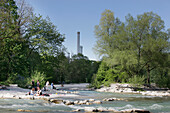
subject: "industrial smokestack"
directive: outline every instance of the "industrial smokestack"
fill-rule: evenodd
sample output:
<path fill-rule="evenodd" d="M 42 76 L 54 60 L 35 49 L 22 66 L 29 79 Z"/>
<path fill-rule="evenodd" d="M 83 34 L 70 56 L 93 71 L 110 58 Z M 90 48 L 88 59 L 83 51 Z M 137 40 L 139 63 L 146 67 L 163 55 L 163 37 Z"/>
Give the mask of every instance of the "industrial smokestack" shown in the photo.
<path fill-rule="evenodd" d="M 80 53 L 83 54 L 83 46 L 80 46 Z"/>
<path fill-rule="evenodd" d="M 77 32 L 77 54 L 80 53 L 80 32 Z"/>

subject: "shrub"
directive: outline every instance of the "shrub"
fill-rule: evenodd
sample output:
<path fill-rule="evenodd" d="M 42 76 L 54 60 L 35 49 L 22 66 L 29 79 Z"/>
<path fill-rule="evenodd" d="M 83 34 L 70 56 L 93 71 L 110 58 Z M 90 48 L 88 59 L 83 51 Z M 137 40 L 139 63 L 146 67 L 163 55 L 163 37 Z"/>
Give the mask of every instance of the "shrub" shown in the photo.
<path fill-rule="evenodd" d="M 4 82 L 0 82 L 0 85 L 10 86 L 9 85 L 6 81 Z"/>
<path fill-rule="evenodd" d="M 27 86 L 31 85 L 31 81 L 34 80 L 35 82 L 35 86 L 38 79 L 40 83 L 40 88 L 41 88 L 45 85 L 46 79 L 46 75 L 43 73 L 36 71 L 35 72 L 34 71 L 29 79 L 28 77 L 26 81 L 27 81 L 26 85 L 27 83 Z"/>
<path fill-rule="evenodd" d="M 95 73 L 92 77 L 92 81 L 90 86 L 88 87 L 93 87 L 98 89 L 99 88 L 100 88 L 102 84 L 100 83 L 102 82 L 97 80 L 97 75 Z"/>
<path fill-rule="evenodd" d="M 103 85 L 109 87 L 110 87 L 110 84 L 114 82 L 109 81 L 105 81 Z"/>
<path fill-rule="evenodd" d="M 129 78 L 129 83 L 131 83 L 136 86 L 140 86 L 144 84 L 145 77 L 143 76 L 135 76 L 137 75 L 133 76 L 132 78 Z"/>
<path fill-rule="evenodd" d="M 26 88 L 26 79 L 22 76 L 18 74 L 14 74 L 8 78 L 6 82 L 8 84 L 18 84 L 19 88 L 20 87 Z"/>

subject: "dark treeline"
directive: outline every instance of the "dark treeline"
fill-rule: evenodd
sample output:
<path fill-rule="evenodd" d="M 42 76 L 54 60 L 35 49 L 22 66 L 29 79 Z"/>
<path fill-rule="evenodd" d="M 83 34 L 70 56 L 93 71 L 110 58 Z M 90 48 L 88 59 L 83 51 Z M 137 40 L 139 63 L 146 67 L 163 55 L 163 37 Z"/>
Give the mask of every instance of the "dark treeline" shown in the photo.
<path fill-rule="evenodd" d="M 76 83 L 83 82 L 91 82 L 91 78 L 93 74 L 97 71 L 98 67 L 98 63 L 94 61 L 90 61 L 87 57 L 80 54 L 71 56 L 73 58 L 66 57 L 66 49 L 62 44 L 65 38 L 63 34 L 59 33 L 55 25 L 51 22 L 49 18 L 44 18 L 40 15 L 34 14 L 32 8 L 23 0 L 17 2 L 16 4 L 14 0 L 0 0 L 0 81 L 7 84 L 12 83 L 17 83 L 24 87 L 30 85 L 31 80 L 34 79 L 35 81 L 39 79 L 42 86 L 48 79 L 50 82 L 59 83 L 63 81 L 68 83 L 72 82 Z"/>
<path fill-rule="evenodd" d="M 145 84 L 149 86 L 153 83 L 160 87 L 170 87 L 170 76 L 169 72 L 170 68 L 169 56 L 170 58 L 169 52 L 170 42 L 169 44 L 170 33 L 170 29 L 165 30 L 164 22 L 161 17 L 156 14 L 152 12 L 149 12 L 139 15 L 135 18 L 129 14 L 125 18 L 125 22 L 121 22 L 118 18 L 115 18 L 113 12 L 109 10 L 106 10 L 102 13 L 99 25 L 95 25 L 95 31 L 97 42 L 95 48 L 96 51 L 103 59 L 101 64 L 96 75 L 93 76 L 93 80 L 92 85 L 99 88 L 102 84 L 107 85 L 114 82 L 127 83 L 131 83 L 140 85 Z"/>

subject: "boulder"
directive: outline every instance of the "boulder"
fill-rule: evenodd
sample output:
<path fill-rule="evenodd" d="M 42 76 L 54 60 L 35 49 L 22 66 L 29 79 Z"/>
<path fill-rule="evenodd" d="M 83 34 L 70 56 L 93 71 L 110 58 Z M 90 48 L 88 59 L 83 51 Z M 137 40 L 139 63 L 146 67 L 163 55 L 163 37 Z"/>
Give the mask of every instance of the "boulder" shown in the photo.
<path fill-rule="evenodd" d="M 90 99 L 87 101 L 92 102 L 96 101 L 94 100 L 96 99 Z"/>
<path fill-rule="evenodd" d="M 45 97 L 41 99 L 44 99 L 42 100 L 50 101 L 50 97 Z"/>
<path fill-rule="evenodd" d="M 0 89 L 5 90 L 8 88 L 4 85 L 2 85 L 1 87 L 0 85 Z"/>
<path fill-rule="evenodd" d="M 122 113 L 133 113 L 133 109 L 124 109 L 126 110 L 121 110 Z"/>
<path fill-rule="evenodd" d="M 33 95 L 32 97 L 28 98 L 31 100 L 34 100 L 35 99 Z"/>
<path fill-rule="evenodd" d="M 125 99 L 119 98 L 106 98 L 102 100 L 105 101 L 116 101 L 123 100 Z"/>
<path fill-rule="evenodd" d="M 73 110 L 73 112 L 77 112 L 82 111 L 80 109 L 77 109 Z"/>
<path fill-rule="evenodd" d="M 63 100 L 64 105 L 68 100 Z"/>
<path fill-rule="evenodd" d="M 86 112 L 98 112 L 98 110 L 96 108 L 92 107 L 85 107 L 84 110 Z"/>
<path fill-rule="evenodd" d="M 74 101 L 74 104 L 78 104 L 80 102 L 78 101 Z"/>
<path fill-rule="evenodd" d="M 141 109 L 128 109 L 124 110 L 121 110 L 122 113 L 150 113 L 150 111 Z"/>
<path fill-rule="evenodd" d="M 78 104 L 80 105 L 85 104 L 89 102 L 89 100 L 82 100 L 81 102 L 80 100 Z"/>
<path fill-rule="evenodd" d="M 93 103 L 87 102 L 86 105 L 91 105 Z"/>
<path fill-rule="evenodd" d="M 74 94 L 78 94 L 80 92 L 74 91 L 70 93 Z"/>
<path fill-rule="evenodd" d="M 100 112 L 107 112 L 108 110 L 109 109 L 102 107 L 97 108 L 97 111 Z"/>
<path fill-rule="evenodd" d="M 74 105 L 74 102 L 70 101 L 68 101 L 68 100 L 63 103 L 66 105 Z"/>
<path fill-rule="evenodd" d="M 19 109 L 16 111 L 23 112 L 32 112 L 34 111 L 30 110 Z"/>
<path fill-rule="evenodd" d="M 63 101 L 64 100 L 52 99 L 49 101 L 56 104 L 61 104 Z"/>
<path fill-rule="evenodd" d="M 133 112 L 142 113 L 150 113 L 150 111 L 141 109 L 136 109 L 134 110 L 133 111 Z"/>
<path fill-rule="evenodd" d="M 96 104 L 100 104 L 103 103 L 99 100 L 97 100 L 92 103 Z"/>
<path fill-rule="evenodd" d="M 79 101 L 78 105 L 79 103 L 79 105 L 86 104 L 86 102 L 84 101 Z"/>
<path fill-rule="evenodd" d="M 84 104 L 85 103 L 89 102 L 89 100 L 84 100 Z"/>
<path fill-rule="evenodd" d="M 17 96 L 16 95 L 15 99 L 23 99 L 21 97 Z"/>

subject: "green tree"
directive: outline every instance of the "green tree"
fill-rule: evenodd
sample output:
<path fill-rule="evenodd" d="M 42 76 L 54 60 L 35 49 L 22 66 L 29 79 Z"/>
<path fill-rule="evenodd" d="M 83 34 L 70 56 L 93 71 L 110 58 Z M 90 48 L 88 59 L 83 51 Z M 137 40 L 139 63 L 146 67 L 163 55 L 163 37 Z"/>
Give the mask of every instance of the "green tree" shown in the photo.
<path fill-rule="evenodd" d="M 19 34 L 17 30 L 16 30 L 18 27 L 16 23 L 17 23 L 18 16 L 17 13 L 17 6 L 15 5 L 15 1 L 11 0 L 2 0 L 0 4 L 0 40 L 0 54 L 1 52 L 0 60 L 1 70 L 0 68 L 2 80 L 3 79 L 7 80 L 7 78 L 17 73 L 18 69 L 17 71 L 16 66 L 19 63 L 17 62 L 22 56 L 20 51 L 22 48 L 22 44 L 20 39 L 19 38 Z"/>
<path fill-rule="evenodd" d="M 89 60 L 88 57 L 85 56 L 81 54 L 76 54 L 78 55 L 73 55 L 72 58 L 66 59 L 64 62 L 63 66 L 62 70 L 64 70 L 64 75 L 65 73 L 64 78 L 65 82 L 70 83 L 90 83 L 91 81 L 91 79 L 94 73 L 96 73 L 98 68 L 99 64 L 98 62 Z"/>
<path fill-rule="evenodd" d="M 0 4 L 0 60 L 0 80 L 5 80 L 10 79 L 7 81 L 16 82 L 17 82 L 18 78 L 22 78 L 23 76 L 26 80 L 27 77 L 31 77 L 34 73 L 35 72 L 43 73 L 46 75 L 47 79 L 56 79 L 55 76 L 55 69 L 53 68 L 60 68 L 59 64 L 62 60 L 63 59 L 59 57 L 65 52 L 65 47 L 61 44 L 63 43 L 65 38 L 64 35 L 60 34 L 57 29 L 55 25 L 51 22 L 49 18 L 42 18 L 42 16 L 37 16 L 32 12 L 32 8 L 26 4 L 24 0 L 18 1 L 17 2 L 17 6 L 13 0 L 3 0 Z"/>
<path fill-rule="evenodd" d="M 43 19 L 42 16 L 39 15 L 39 16 L 32 15 L 31 20 L 30 18 L 29 26 L 25 35 L 25 39 L 27 40 L 29 47 L 27 54 L 28 61 L 30 62 L 29 65 L 29 71 L 30 75 L 35 69 L 40 69 L 38 70 L 46 73 L 47 77 L 54 75 L 54 71 L 53 67 L 57 67 L 58 65 L 58 61 L 57 57 L 63 52 L 64 48 L 64 47 L 62 44 L 63 41 L 64 43 L 64 36 L 57 31 L 59 30 L 56 30 L 56 26 L 53 24 L 52 23 L 49 18 Z M 39 59 L 39 66 L 36 66 L 33 62 L 32 64 L 33 59 L 32 55 L 37 52 L 40 55 L 36 57 Z M 34 58 L 36 58 L 35 56 Z M 39 68 L 40 67 L 42 68 Z"/>
<path fill-rule="evenodd" d="M 102 56 L 103 56 L 103 55 L 108 57 L 112 56 L 113 48 L 116 48 L 114 44 L 113 46 L 114 36 L 118 31 L 118 27 L 119 27 L 121 23 L 119 19 L 114 17 L 113 11 L 112 13 L 110 10 L 106 10 L 102 13 L 102 17 L 101 17 L 99 25 L 96 25 L 95 28 L 95 33 L 97 40 L 95 48 L 94 48 L 99 55 Z"/>
<path fill-rule="evenodd" d="M 168 56 L 167 54 L 169 46 L 169 42 L 168 41 L 169 37 L 167 33 L 164 29 L 164 23 L 160 16 L 151 12 L 148 12 L 141 15 L 138 15 L 136 19 L 134 18 L 129 14 L 126 18 L 126 22 L 122 23 L 118 21 L 114 18 L 113 14 L 114 13 L 109 10 L 104 10 L 106 11 L 102 13 L 102 16 L 99 25 L 95 26 L 95 32 L 97 40 L 96 49 L 96 50 L 99 55 L 103 56 L 104 61 L 112 68 L 117 65 L 121 65 L 121 70 L 126 72 L 127 74 L 128 72 L 129 77 L 147 75 L 147 83 L 150 84 L 150 72 L 155 69 L 164 65 L 164 63 L 168 61 Z"/>
<path fill-rule="evenodd" d="M 132 49 L 134 57 L 133 58 L 137 61 L 135 62 L 133 67 L 136 75 L 140 75 L 141 71 L 145 69 L 147 73 L 147 83 L 150 84 L 150 73 L 152 70 L 162 66 L 167 60 L 167 56 L 165 52 L 168 50 L 169 43 L 168 40 L 168 36 L 166 32 L 164 30 L 164 23 L 160 16 L 157 15 L 152 12 L 148 12 L 137 16 L 137 19 L 135 19 L 131 16 L 129 14 L 126 21 L 128 23 L 126 27 L 127 37 L 128 35 L 130 45 Z"/>

